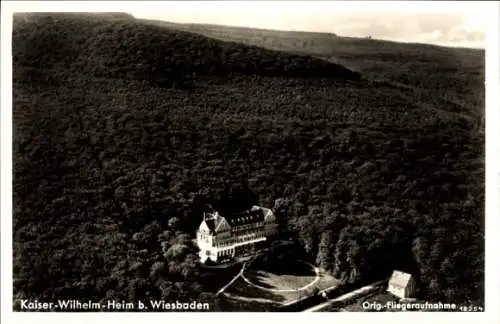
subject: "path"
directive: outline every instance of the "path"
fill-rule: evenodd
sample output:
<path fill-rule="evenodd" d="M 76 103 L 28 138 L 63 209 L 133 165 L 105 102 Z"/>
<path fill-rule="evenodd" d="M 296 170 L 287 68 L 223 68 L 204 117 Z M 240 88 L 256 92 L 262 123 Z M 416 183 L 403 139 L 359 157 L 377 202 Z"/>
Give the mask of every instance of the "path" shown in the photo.
<path fill-rule="evenodd" d="M 303 311 L 308 312 L 315 312 L 320 311 L 336 303 L 359 297 L 363 295 L 378 289 L 381 284 L 386 282 L 386 280 L 382 280 L 360 288 L 353 291 L 331 300 L 305 310 Z"/>
<path fill-rule="evenodd" d="M 250 265 L 257 257 L 263 254 L 269 250 L 269 247 L 258 252 L 256 255 L 250 256 L 250 259 L 242 263 L 242 268 L 234 278 L 217 292 L 216 295 L 217 296 L 222 293 L 241 276 L 245 281 L 247 281 L 246 280 L 243 275 L 244 272 L 246 267 Z M 293 242 L 287 241 L 282 241 L 278 244 L 273 246 L 272 248 L 280 247 L 286 245 L 293 244 Z M 223 264 L 220 268 L 224 268 Z M 212 266 L 215 268 L 218 266 Z M 261 288 L 263 287 L 258 287 Z"/>
<path fill-rule="evenodd" d="M 293 304 L 297 303 L 303 300 L 307 299 L 311 297 L 306 295 L 297 299 L 287 302 L 282 304 L 282 306 L 289 306 Z M 319 295 L 326 293 L 339 287 L 339 285 L 338 283 L 336 284 L 319 291 L 318 294 Z"/>
<path fill-rule="evenodd" d="M 243 273 L 246 267 L 246 264 L 248 263 L 243 263 L 241 270 L 238 273 L 231 281 L 220 289 L 216 294 L 216 296 L 217 296 L 222 293 L 240 277 Z"/>

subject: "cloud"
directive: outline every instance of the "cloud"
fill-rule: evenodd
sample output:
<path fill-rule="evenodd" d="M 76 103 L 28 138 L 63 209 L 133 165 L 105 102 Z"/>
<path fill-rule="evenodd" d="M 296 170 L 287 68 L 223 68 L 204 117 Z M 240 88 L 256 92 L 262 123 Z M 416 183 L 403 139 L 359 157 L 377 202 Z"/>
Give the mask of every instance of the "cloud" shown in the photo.
<path fill-rule="evenodd" d="M 483 47 L 485 35 L 484 12 L 477 11 L 485 9 L 469 3 L 455 3 L 451 7 L 449 2 L 444 6 L 434 6 L 434 12 L 427 6 L 417 6 L 413 2 L 414 7 L 421 10 L 404 11 L 394 3 L 390 3 L 381 10 L 361 11 L 352 9 L 361 7 L 357 6 L 350 9 L 346 7 L 341 10 L 335 10 L 333 3 L 331 8 L 325 5 L 301 11 L 282 7 L 282 10 L 271 10 L 262 3 L 260 10 L 258 2 L 246 11 L 233 7 L 218 6 L 224 11 L 209 10 L 185 11 L 132 12 L 135 16 L 159 19 L 175 22 L 185 22 L 204 23 L 284 30 L 328 32 L 346 36 L 363 37 L 370 35 L 375 38 L 406 42 L 421 42 L 434 44 L 464 46 Z"/>
<path fill-rule="evenodd" d="M 334 30 L 333 31 L 341 35 L 360 37 L 371 35 L 372 37 L 405 42 L 417 42 L 452 45 L 455 43 L 462 46 L 464 41 L 476 46 L 482 46 L 484 42 L 485 27 L 478 24 L 473 26 L 465 15 L 433 14 L 434 15 L 423 14 L 376 13 L 378 14 L 368 14 L 360 16 L 355 14 L 336 17 L 336 23 L 330 27 Z"/>

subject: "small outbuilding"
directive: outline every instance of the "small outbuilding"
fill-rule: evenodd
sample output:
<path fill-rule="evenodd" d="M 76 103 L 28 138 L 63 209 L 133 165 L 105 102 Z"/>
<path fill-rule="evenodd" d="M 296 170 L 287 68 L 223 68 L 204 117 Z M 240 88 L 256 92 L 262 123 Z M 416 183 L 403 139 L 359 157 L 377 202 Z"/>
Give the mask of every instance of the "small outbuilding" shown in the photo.
<path fill-rule="evenodd" d="M 393 273 L 389 281 L 387 291 L 392 294 L 400 298 L 409 298 L 414 297 L 416 290 L 416 284 L 415 280 L 412 275 L 401 271 L 393 271 Z"/>

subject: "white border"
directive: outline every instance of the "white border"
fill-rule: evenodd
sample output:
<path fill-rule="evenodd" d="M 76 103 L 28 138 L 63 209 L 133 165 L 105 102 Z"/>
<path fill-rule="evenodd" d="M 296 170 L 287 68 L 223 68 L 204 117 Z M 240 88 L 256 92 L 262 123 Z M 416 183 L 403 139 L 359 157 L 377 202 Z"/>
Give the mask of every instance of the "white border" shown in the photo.
<path fill-rule="evenodd" d="M 12 11 L 104 11 L 127 12 L 138 5 L 158 10 L 162 8 L 183 7 L 187 10 L 215 10 L 219 12 L 255 10 L 255 2 L 219 2 L 214 6 L 208 2 L 202 3 L 148 2 L 125 2 L 95 1 L 91 2 L 25 1 L 1 1 L 1 129 L 1 227 L 2 231 L 1 240 L 1 317 L 3 323 L 82 323 L 90 322 L 125 323 L 134 323 L 147 321 L 170 322 L 178 322 L 193 320 L 218 323 L 222 320 L 237 320 L 243 323 L 253 323 L 260 320 L 271 321 L 307 321 L 311 316 L 320 321 L 332 321 L 331 316 L 335 316 L 334 320 L 342 323 L 375 322 L 387 323 L 392 321 L 421 323 L 431 321 L 440 322 L 467 323 L 478 320 L 485 323 L 499 323 L 500 292 L 499 239 L 498 231 L 500 227 L 499 188 L 500 170 L 499 166 L 500 148 L 498 144 L 500 130 L 499 95 L 500 91 L 499 82 L 500 78 L 498 36 L 499 2 L 480 2 L 490 13 L 488 22 L 486 62 L 486 207 L 486 313 L 392 313 L 322 313 L 256 314 L 221 313 L 215 314 L 199 313 L 183 314 L 179 313 L 147 314 L 133 313 L 79 314 L 75 315 L 55 313 L 38 314 L 34 313 L 12 313 L 12 301 L 12 178 L 12 118 L 11 49 Z M 333 4 L 337 10 L 353 11 L 361 7 L 363 11 L 422 11 L 422 8 L 462 7 L 464 2 L 410 2 L 406 1 L 372 2 L 365 1 L 347 2 L 302 2 L 270 1 L 268 7 L 270 11 L 288 8 L 302 12 L 325 11 Z"/>
<path fill-rule="evenodd" d="M 451 7 L 449 1 L 332 1 L 280 1 L 272 0 L 263 2 L 258 0 L 238 1 L 225 1 L 223 6 L 220 1 L 197 1 L 66 1 L 23 1 L 21 5 L 18 1 L 4 1 L 11 8 L 15 7 L 17 12 L 32 12 L 37 11 L 58 12 L 134 12 L 138 10 L 146 12 L 211 12 L 215 13 L 222 12 L 226 13 L 231 12 L 272 12 L 276 13 L 283 12 L 313 13 L 322 12 L 382 12 L 431 13 L 442 12 L 449 13 L 462 12 L 466 10 L 480 10 L 477 3 L 485 4 L 489 1 L 454 1 Z"/>
<path fill-rule="evenodd" d="M 499 62 L 500 58 L 499 35 L 500 26 L 499 22 L 500 6 L 497 1 L 487 4 L 491 6 L 491 16 L 488 25 L 486 37 L 486 72 L 485 76 L 486 92 L 486 114 L 485 118 L 486 130 L 486 138 L 485 153 L 486 151 L 485 198 L 486 202 L 485 209 L 486 216 L 485 223 L 485 236 L 486 240 L 485 249 L 486 254 L 485 259 L 485 308 L 496 312 L 495 323 L 500 323 L 500 302 L 499 298 L 500 286 L 499 276 L 500 272 L 499 234 L 500 224 L 500 147 L 499 143 L 500 137 L 500 103 L 499 99 L 500 89 L 500 66 Z"/>

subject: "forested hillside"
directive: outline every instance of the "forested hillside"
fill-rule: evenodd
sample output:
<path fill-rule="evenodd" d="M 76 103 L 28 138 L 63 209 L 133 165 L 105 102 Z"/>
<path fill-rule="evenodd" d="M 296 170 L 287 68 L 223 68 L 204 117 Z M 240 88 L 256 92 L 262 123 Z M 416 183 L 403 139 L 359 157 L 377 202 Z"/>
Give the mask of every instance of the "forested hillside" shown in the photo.
<path fill-rule="evenodd" d="M 142 20 L 144 23 L 198 33 L 218 40 L 231 41 L 281 51 L 309 55 L 338 63 L 362 73 L 365 77 L 378 80 L 386 80 L 396 85 L 412 89 L 417 99 L 425 96 L 441 97 L 460 105 L 469 113 L 482 114 L 484 103 L 484 50 L 476 49 L 444 47 L 426 44 L 408 44 L 365 38 L 344 37 L 330 33 L 310 33 L 290 31 L 280 31 L 240 27 L 198 24 L 178 24 L 162 21 Z"/>
<path fill-rule="evenodd" d="M 14 297 L 139 300 L 148 298 L 213 300 L 214 281 L 200 268 L 191 239 L 205 201 L 222 204 L 242 192 L 253 192 L 261 205 L 275 207 L 283 229 L 293 234 L 317 263 L 348 282 L 378 279 L 396 268 L 418 274 L 423 296 L 427 299 L 482 302 L 484 258 L 483 213 L 484 189 L 483 138 L 478 129 L 482 116 L 476 102 L 448 100 L 439 94 L 457 89 L 427 89 L 417 96 L 417 88 L 372 80 L 349 69 L 319 59 L 224 42 L 181 31 L 139 22 L 128 16 L 113 15 L 40 14 L 15 16 L 13 40 L 13 155 Z M 399 50 L 413 51 L 413 45 L 397 45 Z"/>
<path fill-rule="evenodd" d="M 40 73 L 39 69 L 53 69 L 56 75 L 62 69 L 68 69 L 74 73 L 83 73 L 97 77 L 135 79 L 148 81 L 158 85 L 167 84 L 201 75 L 232 75 L 236 74 L 253 75 L 303 77 L 335 77 L 345 79 L 359 79 L 359 74 L 337 65 L 319 59 L 266 50 L 253 46 L 243 46 L 235 43 L 216 41 L 212 39 L 181 31 L 169 30 L 137 22 L 133 19 L 117 17 L 68 14 L 56 16 L 48 14 L 40 14 L 22 21 L 16 20 L 13 42 L 17 43 L 13 60 L 35 74 Z M 45 28 L 36 28 L 41 24 Z M 58 51 L 47 51 L 52 48 Z M 101 21 L 107 18 L 107 23 Z"/>

